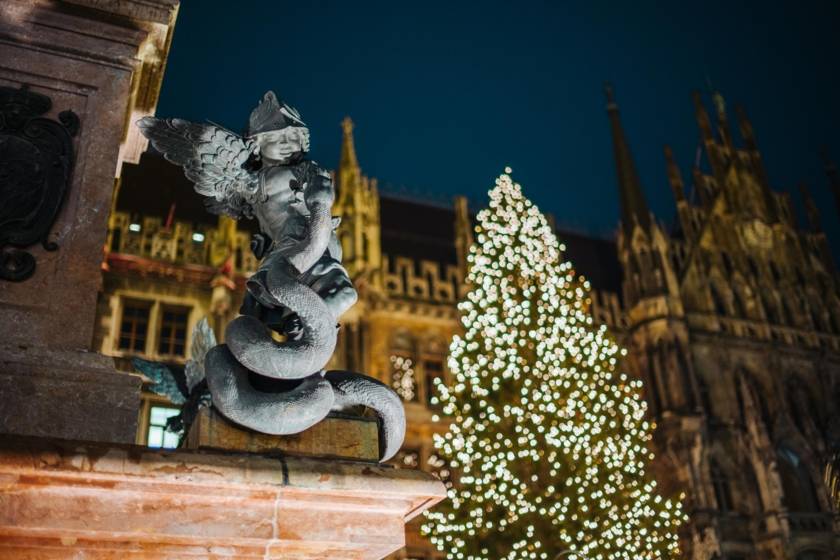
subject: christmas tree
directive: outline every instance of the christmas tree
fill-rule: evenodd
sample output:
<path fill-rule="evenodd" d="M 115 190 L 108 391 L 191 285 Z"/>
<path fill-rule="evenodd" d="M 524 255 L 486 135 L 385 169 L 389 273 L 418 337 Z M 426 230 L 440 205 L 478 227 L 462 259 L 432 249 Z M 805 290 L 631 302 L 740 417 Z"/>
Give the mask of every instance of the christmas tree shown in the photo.
<path fill-rule="evenodd" d="M 457 484 L 449 490 L 448 500 L 429 513 L 423 530 L 449 559 L 574 559 L 578 560 L 675 558 L 678 553 L 677 528 L 684 518 L 680 504 L 657 495 L 655 482 L 645 475 L 645 466 L 654 457 L 648 448 L 652 427 L 646 420 L 640 382 L 616 371 L 621 351 L 603 326 L 595 326 L 587 311 L 589 287 L 562 258 L 561 247 L 547 221 L 505 170 L 490 193 L 490 207 L 479 213 L 475 241 L 469 253 L 468 294 L 459 307 L 465 334 L 454 338 L 450 350 L 451 384 L 438 383 L 438 397 L 452 426 L 434 441 L 439 457 L 458 474 Z"/>

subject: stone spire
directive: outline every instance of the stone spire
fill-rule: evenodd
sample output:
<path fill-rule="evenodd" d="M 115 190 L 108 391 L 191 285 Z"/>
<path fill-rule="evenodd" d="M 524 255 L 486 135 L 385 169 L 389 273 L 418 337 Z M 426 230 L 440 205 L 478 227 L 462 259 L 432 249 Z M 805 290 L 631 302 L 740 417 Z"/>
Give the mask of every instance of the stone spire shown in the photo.
<path fill-rule="evenodd" d="M 752 168 L 758 179 L 758 183 L 761 190 L 761 195 L 766 211 L 766 218 L 772 222 L 777 220 L 776 201 L 770 186 L 768 176 L 758 149 L 751 121 L 749 119 L 743 106 L 737 105 L 736 110 L 739 126 L 739 131 L 744 142 L 744 146 L 749 154 Z"/>
<path fill-rule="evenodd" d="M 812 232 L 819 232 L 822 230 L 819 217 L 819 212 L 816 205 L 806 184 L 800 183 L 798 187 L 806 213 L 806 215 L 810 228 Z"/>
<path fill-rule="evenodd" d="M 346 116 L 342 121 L 343 137 L 339 166 L 340 168 L 349 167 L 358 167 L 358 163 L 355 151 L 353 135 L 353 130 L 354 124 L 350 117 Z"/>
<path fill-rule="evenodd" d="M 718 130 L 724 145 L 730 152 L 733 148 L 732 136 L 727 116 L 725 99 L 720 92 L 715 90 L 712 94 L 713 101 L 717 115 Z"/>
<path fill-rule="evenodd" d="M 684 185 L 680 169 L 675 161 L 671 147 L 667 145 L 664 148 L 664 154 L 666 159 L 666 163 L 669 183 L 671 185 L 675 200 L 678 203 L 685 201 Z"/>
<path fill-rule="evenodd" d="M 354 124 L 349 117 L 345 117 L 342 122 L 343 136 L 338 168 L 335 173 L 337 184 L 337 198 L 332 210 L 342 219 L 338 232 L 344 253 L 343 258 L 344 265 L 354 280 L 362 281 L 369 287 L 378 285 L 380 276 L 371 273 L 378 271 L 381 264 L 379 198 L 376 180 L 363 175 L 355 151 L 353 133 Z M 365 280 L 360 279 L 364 275 L 369 275 Z"/>
<path fill-rule="evenodd" d="M 629 236 L 633 230 L 633 226 L 637 224 L 647 231 L 651 224 L 650 214 L 630 150 L 621 123 L 618 107 L 615 101 L 611 84 L 605 84 L 605 91 L 607 102 L 607 111 L 610 122 L 613 142 L 614 154 L 621 206 L 621 220 L 625 233 Z"/>
<path fill-rule="evenodd" d="M 723 173 L 723 167 L 720 159 L 709 116 L 703 104 L 700 92 L 694 90 L 692 97 L 695 109 L 695 115 L 712 173 L 716 177 L 722 177 Z"/>
<path fill-rule="evenodd" d="M 341 191 L 345 191 L 352 188 L 359 180 L 361 176 L 361 172 L 355 151 L 353 135 L 353 123 L 349 116 L 346 116 L 342 122 L 343 137 L 339 163 L 337 173 L 338 186 Z"/>

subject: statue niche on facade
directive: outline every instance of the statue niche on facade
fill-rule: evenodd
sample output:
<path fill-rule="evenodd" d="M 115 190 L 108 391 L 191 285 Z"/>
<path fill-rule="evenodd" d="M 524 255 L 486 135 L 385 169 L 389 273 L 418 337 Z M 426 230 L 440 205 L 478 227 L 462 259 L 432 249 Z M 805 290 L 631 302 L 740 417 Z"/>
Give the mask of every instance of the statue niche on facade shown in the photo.
<path fill-rule="evenodd" d="M 400 399 L 389 387 L 367 376 L 347 371 L 323 371 L 335 349 L 339 317 L 357 300 L 357 294 L 342 262 L 342 249 L 335 233 L 339 220 L 330 214 L 335 194 L 330 174 L 306 157 L 309 147 L 309 131 L 297 111 L 268 91 L 252 113 L 244 137 L 211 123 L 195 123 L 179 119 L 143 118 L 136 124 L 165 159 L 182 167 L 198 193 L 205 196 L 208 211 L 238 218 L 257 218 L 262 233 L 255 237 L 251 247 L 262 263 L 246 283 L 247 291 L 240 315 L 226 326 L 225 344 L 216 344 L 188 364 L 189 389 L 202 387 L 202 374 L 215 408 L 229 420 L 256 431 L 278 435 L 299 433 L 322 420 L 328 413 L 362 405 L 374 410 L 380 419 L 380 459 L 391 458 L 401 446 L 405 431 L 405 415 Z M 205 345 L 212 332 L 201 337 Z M 279 342 L 272 333 L 279 333 L 284 340 Z"/>

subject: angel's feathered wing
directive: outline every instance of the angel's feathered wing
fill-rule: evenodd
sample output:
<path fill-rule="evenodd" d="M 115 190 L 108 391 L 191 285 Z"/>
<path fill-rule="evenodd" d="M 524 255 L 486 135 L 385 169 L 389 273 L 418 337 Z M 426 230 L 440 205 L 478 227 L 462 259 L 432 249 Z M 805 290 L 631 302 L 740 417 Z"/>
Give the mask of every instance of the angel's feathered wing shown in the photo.
<path fill-rule="evenodd" d="M 179 386 L 175 376 L 168 366 L 162 363 L 145 360 L 135 357 L 132 361 L 133 366 L 147 377 L 153 382 L 149 390 L 159 395 L 167 397 L 171 400 L 173 404 L 179 405 L 186 402 L 186 396 Z"/>
<path fill-rule="evenodd" d="M 253 142 L 211 123 L 195 123 L 179 119 L 160 119 L 152 117 L 144 117 L 137 122 L 138 127 L 156 149 L 162 153 L 167 160 L 183 167 L 185 174 L 194 184 L 196 192 L 207 197 L 206 205 L 209 211 L 218 214 L 227 214 L 237 218 L 251 214 L 252 204 L 260 201 L 261 194 L 258 175 L 246 169 L 245 165 L 258 149 Z"/>
<path fill-rule="evenodd" d="M 217 344 L 215 335 L 206 318 L 202 318 L 198 323 L 192 333 L 191 355 L 191 359 L 186 362 L 185 370 L 186 382 L 189 390 L 192 392 L 195 388 L 205 377 L 204 361 L 207 352 Z"/>

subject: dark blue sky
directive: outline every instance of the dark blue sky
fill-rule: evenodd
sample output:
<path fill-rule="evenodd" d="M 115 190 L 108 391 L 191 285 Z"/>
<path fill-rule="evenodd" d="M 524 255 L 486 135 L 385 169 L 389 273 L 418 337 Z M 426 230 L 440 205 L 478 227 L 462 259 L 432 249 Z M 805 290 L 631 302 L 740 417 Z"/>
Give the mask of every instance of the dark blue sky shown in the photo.
<path fill-rule="evenodd" d="M 823 145 L 840 164 L 840 56 L 840 2 L 687 2 L 388 2 L 296 2 L 184 0 L 181 6 L 157 115 L 219 122 L 239 131 L 264 91 L 270 89 L 299 109 L 312 131 L 312 158 L 331 168 L 337 164 L 341 136 L 339 122 L 347 114 L 356 122 L 356 149 L 364 172 L 386 185 L 403 186 L 434 196 L 468 195 L 474 205 L 483 205 L 495 176 L 508 164 L 528 196 L 563 225 L 605 237 L 615 231 L 619 214 L 613 161 L 602 86 L 605 79 L 613 82 L 624 124 L 650 204 L 660 220 L 670 223 L 674 213 L 662 155 L 662 144 L 671 143 L 687 183 L 698 142 L 690 91 L 707 88 L 707 79 L 725 96 L 734 120 L 734 104 L 742 103 L 751 117 L 773 187 L 794 192 L 796 183 L 806 181 L 815 196 L 833 244 L 840 245 L 838 218 L 818 154 Z"/>

